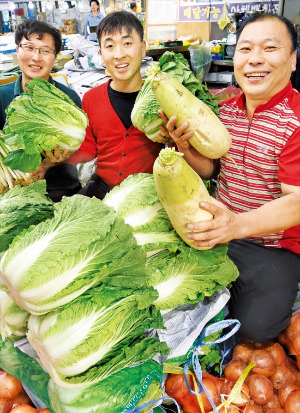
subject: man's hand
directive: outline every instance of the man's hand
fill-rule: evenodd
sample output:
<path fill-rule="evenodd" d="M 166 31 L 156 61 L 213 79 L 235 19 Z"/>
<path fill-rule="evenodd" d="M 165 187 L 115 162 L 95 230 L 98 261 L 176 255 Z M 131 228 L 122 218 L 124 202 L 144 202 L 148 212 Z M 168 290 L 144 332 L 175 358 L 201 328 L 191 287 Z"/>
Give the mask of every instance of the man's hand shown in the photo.
<path fill-rule="evenodd" d="M 188 229 L 192 231 L 187 234 L 187 238 L 193 240 L 196 247 L 211 247 L 221 243 L 226 243 L 234 239 L 238 238 L 237 233 L 239 219 L 239 215 L 231 211 L 220 202 L 211 197 L 211 202 L 201 202 L 199 206 L 200 208 L 209 212 L 215 217 L 211 220 L 188 224 Z"/>
<path fill-rule="evenodd" d="M 44 156 L 45 160 L 49 161 L 53 163 L 57 163 L 61 162 L 65 160 L 71 155 L 69 151 L 70 150 L 64 150 L 61 154 L 59 146 L 56 146 L 53 151 L 54 152 L 50 151 L 48 152 L 43 151 L 42 154 Z"/>
<path fill-rule="evenodd" d="M 191 146 L 188 141 L 193 135 L 193 131 L 184 132 L 189 127 L 189 123 L 185 122 L 177 127 L 177 129 L 175 125 L 177 121 L 177 116 L 172 116 L 169 120 L 166 116 L 162 110 L 159 110 L 159 116 L 163 121 L 166 127 L 162 125 L 159 127 L 162 132 L 166 137 L 166 141 L 167 143 L 171 142 L 176 144 L 178 151 L 183 152 L 191 149 Z"/>
<path fill-rule="evenodd" d="M 58 145 L 53 151 L 46 152 L 42 152 L 42 154 L 45 158 L 37 169 L 31 172 L 31 176 L 36 176 L 38 180 L 44 179 L 45 174 L 47 170 L 59 163 L 62 162 L 67 159 L 70 155 L 69 150 L 65 150 L 61 153 Z"/>

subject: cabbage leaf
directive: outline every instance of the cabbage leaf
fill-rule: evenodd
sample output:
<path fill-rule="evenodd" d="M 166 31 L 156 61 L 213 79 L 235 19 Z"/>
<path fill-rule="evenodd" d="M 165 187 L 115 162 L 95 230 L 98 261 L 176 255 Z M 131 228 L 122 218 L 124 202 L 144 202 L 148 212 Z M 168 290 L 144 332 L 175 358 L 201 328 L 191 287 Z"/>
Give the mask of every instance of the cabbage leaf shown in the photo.
<path fill-rule="evenodd" d="M 118 413 L 123 412 L 128 409 L 133 409 L 142 403 L 161 397 L 162 393 L 161 385 L 162 377 L 162 366 L 153 360 L 149 360 L 136 366 L 125 368 L 96 384 L 82 388 L 76 388 L 68 389 L 58 386 L 50 379 L 48 386 L 48 391 L 52 408 L 58 413 L 92 413 L 101 413 L 105 412 L 114 413 Z M 158 389 L 160 391 L 156 398 L 154 395 Z"/>
<path fill-rule="evenodd" d="M 30 314 L 21 308 L 12 300 L 8 294 L 0 290 L 0 334 L 3 340 L 8 337 L 14 341 L 26 336 L 27 330 L 27 322 Z"/>
<path fill-rule="evenodd" d="M 30 172 L 37 168 L 41 161 L 41 153 L 44 151 L 52 151 L 58 144 L 61 150 L 67 149 L 71 152 L 77 151 L 85 137 L 85 131 L 88 124 L 88 119 L 86 114 L 63 92 L 52 84 L 40 78 L 36 78 L 31 80 L 26 86 L 28 89 L 22 95 L 15 97 L 6 110 L 6 121 L 3 130 L 3 138 L 6 144 L 10 146 L 13 150 L 3 159 L 3 164 L 14 170 L 19 170 L 25 172 Z"/>
<path fill-rule="evenodd" d="M 105 279 L 121 274 L 129 280 L 131 285 L 139 286 L 145 284 L 145 252 L 137 245 L 130 226 L 125 224 L 123 219 L 117 216 L 113 209 L 103 204 L 99 199 L 78 195 L 71 197 L 66 197 L 54 206 L 54 217 L 24 231 L 14 239 L 2 258 L 0 268 L 0 285 L 21 308 L 33 314 L 41 314 L 50 311 L 71 301 L 92 287 L 101 284 Z"/>
<path fill-rule="evenodd" d="M 122 217 L 132 228 L 134 237 L 136 238 L 138 244 L 146 251 L 148 256 L 159 250 L 166 249 L 170 251 L 177 251 L 182 244 L 182 240 L 177 234 L 172 225 L 165 210 L 158 197 L 154 181 L 153 175 L 145 173 L 131 175 L 127 178 L 119 185 L 113 188 L 103 199 L 103 203 L 114 208 L 118 215 Z"/>
<path fill-rule="evenodd" d="M 26 228 L 33 224 L 37 224 L 54 215 L 54 209 L 53 202 L 46 197 L 46 181 L 43 180 L 35 182 L 28 186 L 24 187 L 18 185 L 3 194 L 0 194 L 0 254 L 7 249 L 15 237 L 17 235 Z"/>
<path fill-rule="evenodd" d="M 229 287 L 232 282 L 238 277 L 238 269 L 227 255 L 227 250 L 228 246 L 220 244 L 209 250 L 198 251 L 182 244 L 180 253 L 174 254 L 164 251 L 158 253 L 147 259 L 147 278 L 150 284 L 158 291 L 159 295 L 158 299 L 154 301 L 155 306 L 161 310 L 169 310 L 182 305 L 190 303 L 197 303 L 206 297 L 213 295 L 214 291 L 218 291 L 224 286 Z"/>
<path fill-rule="evenodd" d="M 159 294 L 152 288 L 142 288 L 134 290 L 121 284 L 116 287 L 104 285 L 92 289 L 61 308 L 47 314 L 38 316 L 31 315 L 28 322 L 28 340 L 39 356 L 40 362 L 56 384 L 64 388 L 73 387 L 82 387 L 96 383 L 124 368 L 150 359 L 159 352 L 166 354 L 170 351 L 165 343 L 161 343 L 155 338 L 145 337 L 145 331 L 154 328 L 163 328 L 163 321 L 160 313 L 152 304 Z"/>

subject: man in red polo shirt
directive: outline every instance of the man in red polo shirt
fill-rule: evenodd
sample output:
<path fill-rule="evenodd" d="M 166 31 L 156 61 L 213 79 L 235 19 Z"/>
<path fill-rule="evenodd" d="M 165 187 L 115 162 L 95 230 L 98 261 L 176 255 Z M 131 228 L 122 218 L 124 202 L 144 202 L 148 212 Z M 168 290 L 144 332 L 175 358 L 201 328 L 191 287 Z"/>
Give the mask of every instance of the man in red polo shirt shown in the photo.
<path fill-rule="evenodd" d="M 131 114 L 136 98 L 142 86 L 143 81 L 140 70 L 142 60 L 146 53 L 146 45 L 143 39 L 143 27 L 139 20 L 132 14 L 125 11 L 111 13 L 98 24 L 97 33 L 102 59 L 111 77 L 109 81 L 86 92 L 82 102 L 82 109 L 87 113 L 89 121 L 85 139 L 78 151 L 72 154 L 65 162 L 74 165 L 87 162 L 95 159 L 95 172 L 85 186 L 79 193 L 90 197 L 95 196 L 102 200 L 106 193 L 115 186 L 119 184 L 129 175 L 137 173 L 153 173 L 153 164 L 163 146 L 159 143 L 153 142 L 142 132 L 132 125 Z M 36 173 L 42 178 L 43 170 L 54 164 L 46 160 Z M 55 161 L 55 156 L 48 154 L 51 160 Z"/>
<path fill-rule="evenodd" d="M 170 135 L 189 164 L 205 179 L 218 176 L 217 200 L 213 199 L 211 203 L 201 203 L 200 207 L 214 215 L 214 220 L 188 224 L 189 238 L 194 240 L 196 246 L 211 247 L 217 244 L 229 242 L 228 254 L 238 267 L 240 275 L 231 288 L 231 299 L 229 305 L 230 316 L 241 321 L 240 334 L 259 343 L 274 339 L 289 325 L 300 279 L 300 94 L 292 88 L 290 80 L 291 74 L 296 68 L 296 57 L 297 33 L 292 23 L 286 19 L 272 14 L 254 14 L 246 21 L 239 31 L 234 60 L 235 77 L 244 93 L 221 103 L 220 118 L 231 134 L 232 142 L 228 157 L 223 157 L 219 160 L 211 160 L 201 155 L 187 142 L 194 132 L 186 132 L 187 121 L 175 129 L 176 117 L 171 117 L 169 121 L 162 115 Z"/>

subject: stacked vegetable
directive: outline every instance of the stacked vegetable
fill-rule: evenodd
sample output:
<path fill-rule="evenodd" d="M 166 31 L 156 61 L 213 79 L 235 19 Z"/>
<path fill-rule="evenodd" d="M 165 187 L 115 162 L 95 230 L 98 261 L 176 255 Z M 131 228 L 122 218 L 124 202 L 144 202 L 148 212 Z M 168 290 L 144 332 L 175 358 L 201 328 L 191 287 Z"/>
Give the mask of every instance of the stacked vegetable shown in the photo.
<path fill-rule="evenodd" d="M 284 348 L 277 342 L 262 343 L 240 343 L 234 348 L 232 359 L 224 368 L 224 378 L 218 378 L 203 372 L 202 381 L 219 412 L 242 413 L 297 413 L 300 408 L 300 373 L 295 362 L 286 353 Z M 189 392 L 182 374 L 169 374 L 165 384 L 165 391 L 181 404 L 184 413 L 201 413 L 201 403 L 203 403 L 203 412 L 210 412 L 213 408 L 203 390 L 200 397 Z M 195 390 L 196 381 L 192 379 L 194 373 L 190 373 L 188 380 L 191 389 Z"/>
<path fill-rule="evenodd" d="M 22 95 L 15 98 L 6 109 L 6 121 L 3 130 L 3 134 L 2 138 L 6 146 L 2 145 L 2 149 L 6 154 L 2 153 L 2 164 L 13 170 L 19 170 L 25 172 L 30 172 L 36 169 L 40 164 L 42 151 L 52 151 L 58 144 L 61 150 L 67 149 L 71 152 L 76 151 L 80 146 L 85 136 L 85 130 L 88 123 L 86 114 L 80 109 L 75 104 L 66 94 L 44 79 L 37 78 L 31 80 L 26 86 L 28 89 Z M 8 145 L 11 149 L 8 154 L 7 149 Z"/>

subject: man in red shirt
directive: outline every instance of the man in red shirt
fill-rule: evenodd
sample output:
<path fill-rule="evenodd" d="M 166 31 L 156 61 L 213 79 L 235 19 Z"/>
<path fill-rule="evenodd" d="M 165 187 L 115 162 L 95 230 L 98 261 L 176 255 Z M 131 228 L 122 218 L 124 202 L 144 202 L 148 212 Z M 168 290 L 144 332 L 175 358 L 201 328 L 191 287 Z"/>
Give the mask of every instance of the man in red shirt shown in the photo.
<path fill-rule="evenodd" d="M 153 173 L 153 164 L 163 146 L 159 143 L 153 142 L 143 133 L 132 125 L 131 114 L 136 98 L 142 86 L 143 81 L 140 70 L 142 60 L 146 53 L 146 45 L 143 39 L 143 27 L 139 20 L 132 14 L 125 11 L 111 13 L 98 24 L 97 33 L 100 49 L 100 53 L 104 64 L 111 77 L 109 81 L 86 92 L 82 102 L 82 109 L 87 113 L 89 121 L 85 139 L 78 151 L 72 154 L 65 162 L 74 165 L 87 162 L 95 159 L 95 172 L 84 188 L 78 192 L 90 197 L 95 196 L 102 200 L 106 193 L 116 185 L 120 184 L 129 175 L 142 172 L 147 173 Z M 45 162 L 42 167 L 47 168 L 53 164 Z M 55 160 L 50 154 L 51 160 Z"/>
<path fill-rule="evenodd" d="M 241 321 L 241 334 L 254 341 L 261 342 L 271 340 L 278 336 L 289 324 L 300 280 L 300 94 L 292 88 L 290 80 L 291 74 L 296 68 L 297 33 L 292 23 L 286 19 L 272 14 L 255 14 L 248 19 L 240 29 L 234 57 L 234 74 L 243 94 L 223 102 L 220 108 L 220 117 L 232 136 L 232 145 L 229 151 L 229 157 L 213 160 L 203 157 L 187 142 L 194 132 L 186 132 L 187 121 L 175 129 L 176 117 L 171 117 L 169 121 L 162 115 L 170 135 L 189 164 L 205 179 L 218 175 L 217 200 L 200 204 L 201 208 L 213 214 L 214 220 L 189 224 L 187 230 L 189 238 L 194 240 L 196 246 L 211 247 L 217 244 L 229 242 L 228 254 L 238 267 L 240 275 L 231 288 L 231 299 L 229 305 L 230 316 Z"/>

